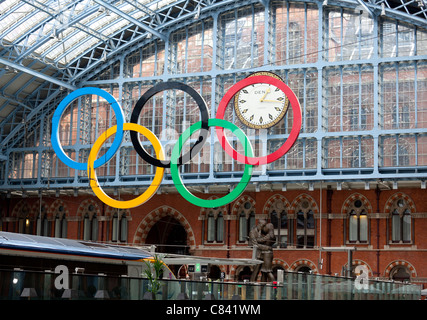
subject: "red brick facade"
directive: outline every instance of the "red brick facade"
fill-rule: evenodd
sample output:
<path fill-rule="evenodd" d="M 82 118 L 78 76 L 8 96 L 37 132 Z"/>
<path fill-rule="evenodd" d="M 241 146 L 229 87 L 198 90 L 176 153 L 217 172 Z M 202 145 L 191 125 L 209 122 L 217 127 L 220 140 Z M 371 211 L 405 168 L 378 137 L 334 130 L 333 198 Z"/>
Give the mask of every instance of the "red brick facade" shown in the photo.
<path fill-rule="evenodd" d="M 223 221 L 223 238 L 219 241 L 207 241 L 207 220 L 211 209 L 199 208 L 187 202 L 178 194 L 164 194 L 156 195 L 141 207 L 118 212 L 127 219 L 127 242 L 136 245 L 145 244 L 151 230 L 161 219 L 170 218 L 169 222 L 181 225 L 186 232 L 186 243 L 191 254 L 204 256 L 238 258 L 250 258 L 253 254 L 246 241 L 239 241 L 239 217 L 246 203 L 250 211 L 255 213 L 255 220 L 264 219 L 270 220 L 272 210 L 279 208 L 287 213 L 287 245 L 283 248 L 276 248 L 274 252 L 274 265 L 287 270 L 311 270 L 316 273 L 325 274 L 344 274 L 348 259 L 346 252 L 320 252 L 319 247 L 356 247 L 353 257 L 353 266 L 366 265 L 372 278 L 391 279 L 398 268 L 403 266 L 411 282 L 427 285 L 427 232 L 427 204 L 424 200 L 425 190 L 416 188 L 382 190 L 378 189 L 362 190 L 335 190 L 325 187 L 321 192 L 318 188 L 313 191 L 303 190 L 246 192 L 238 199 L 225 207 L 214 209 L 222 213 Z M 54 235 L 55 219 L 60 211 L 67 218 L 67 238 L 84 239 L 84 219 L 96 214 L 98 228 L 97 241 L 111 241 L 112 235 L 113 217 L 118 211 L 105 205 L 94 197 L 87 196 L 42 197 L 42 206 L 40 206 L 40 198 L 2 199 L 2 231 L 37 233 L 37 217 L 41 211 L 48 221 L 48 235 Z M 304 232 L 296 226 L 298 221 L 297 214 L 301 207 L 310 208 L 314 218 L 313 245 L 306 246 L 297 244 L 297 233 Z M 349 241 L 350 212 L 354 207 L 362 207 L 367 216 L 367 241 Z M 410 241 L 396 241 L 392 235 L 393 212 L 403 203 L 410 217 Z M 237 280 L 244 267 L 220 266 L 221 270 L 227 273 L 229 278 Z M 207 198 L 213 195 L 198 195 Z M 24 223 L 28 218 L 28 226 Z"/>

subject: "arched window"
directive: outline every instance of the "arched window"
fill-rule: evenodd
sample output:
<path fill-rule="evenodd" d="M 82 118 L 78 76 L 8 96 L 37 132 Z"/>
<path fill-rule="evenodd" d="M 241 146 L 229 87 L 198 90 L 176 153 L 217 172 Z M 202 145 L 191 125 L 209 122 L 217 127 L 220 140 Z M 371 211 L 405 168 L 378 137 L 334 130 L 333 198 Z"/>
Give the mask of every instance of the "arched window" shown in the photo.
<path fill-rule="evenodd" d="M 224 218 L 222 212 L 217 209 L 218 210 L 213 210 L 209 212 L 207 219 L 207 228 L 206 232 L 207 236 L 207 242 L 214 243 L 212 242 L 219 243 L 223 242 L 224 236 Z"/>
<path fill-rule="evenodd" d="M 252 205 L 248 200 L 247 202 L 245 202 L 240 210 L 239 217 L 239 236 L 238 241 L 241 242 L 247 242 L 250 230 L 255 226 L 255 214 L 254 209 Z"/>
<path fill-rule="evenodd" d="M 120 241 L 121 242 L 127 242 L 128 234 L 128 223 L 126 215 L 126 211 L 119 210 L 118 211 L 114 213 L 112 220 L 111 227 L 111 241 L 116 242 Z"/>
<path fill-rule="evenodd" d="M 393 243 L 397 243 L 404 242 L 408 243 L 411 242 L 411 212 L 408 203 L 403 199 L 399 199 L 394 202 L 391 208 L 391 239 Z"/>
<path fill-rule="evenodd" d="M 20 233 L 29 234 L 33 234 L 33 220 L 30 215 L 30 211 L 25 203 L 20 209 L 17 215 L 18 216 L 17 227 L 17 232 Z"/>
<path fill-rule="evenodd" d="M 363 204 L 362 200 L 356 199 L 350 207 L 348 215 L 348 241 L 352 243 L 368 243 L 368 228 L 369 230 L 367 211 Z"/>
<path fill-rule="evenodd" d="M 59 205 L 56 209 L 54 213 L 55 220 L 54 223 L 54 237 L 61 238 L 67 238 L 67 221 L 66 216 L 65 209 L 63 205 Z"/>
<path fill-rule="evenodd" d="M 36 234 L 40 236 L 51 236 L 51 224 L 47 217 L 46 210 L 45 206 L 43 204 L 40 209 L 40 212 L 37 218 L 36 225 Z"/>
<path fill-rule="evenodd" d="M 274 230 L 276 237 L 278 240 L 274 245 L 274 247 L 278 246 L 286 249 L 288 242 L 288 216 L 286 210 L 284 210 L 283 204 L 274 204 L 273 207 L 273 211 L 270 212 L 270 220 L 274 227 Z"/>
<path fill-rule="evenodd" d="M 83 239 L 85 240 L 92 241 L 96 241 L 98 238 L 98 220 L 96 214 L 94 205 L 90 204 L 89 204 L 83 219 Z"/>
<path fill-rule="evenodd" d="M 397 266 L 393 268 L 390 273 L 390 279 L 393 280 L 403 282 L 410 282 L 411 278 L 410 276 L 410 272 L 407 267 L 403 266 Z"/>
<path fill-rule="evenodd" d="M 314 234 L 315 224 L 313 212 L 310 208 L 310 210 L 302 211 L 303 210 L 298 211 L 296 223 L 297 223 L 296 232 L 297 239 L 296 240 L 297 248 L 310 248 L 314 247 Z"/>
<path fill-rule="evenodd" d="M 296 213 L 295 216 L 295 238 L 293 242 L 297 248 L 313 248 L 315 244 L 316 223 L 314 218 L 315 204 L 314 200 L 304 194 L 303 198 L 297 199 L 294 209 Z"/>

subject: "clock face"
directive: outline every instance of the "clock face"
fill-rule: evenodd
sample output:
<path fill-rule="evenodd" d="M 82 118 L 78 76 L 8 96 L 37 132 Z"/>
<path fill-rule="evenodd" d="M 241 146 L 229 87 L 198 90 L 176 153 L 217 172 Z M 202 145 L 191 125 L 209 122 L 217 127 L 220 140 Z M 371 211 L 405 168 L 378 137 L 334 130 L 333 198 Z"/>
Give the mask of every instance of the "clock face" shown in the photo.
<path fill-rule="evenodd" d="M 275 86 L 267 83 L 256 83 L 243 88 L 235 97 L 235 112 L 239 119 L 247 126 L 255 129 L 268 128 L 274 126 L 283 118 L 287 110 L 289 102 L 284 92 Z M 275 74 L 263 72 L 252 74 L 255 75 L 266 75 L 278 78 Z"/>

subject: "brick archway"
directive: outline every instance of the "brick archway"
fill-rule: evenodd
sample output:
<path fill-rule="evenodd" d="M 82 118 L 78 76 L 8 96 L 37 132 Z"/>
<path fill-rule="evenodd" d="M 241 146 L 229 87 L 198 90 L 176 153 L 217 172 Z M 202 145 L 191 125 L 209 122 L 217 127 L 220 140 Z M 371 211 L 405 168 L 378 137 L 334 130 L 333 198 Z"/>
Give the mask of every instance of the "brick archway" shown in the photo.
<path fill-rule="evenodd" d="M 290 272 L 291 271 L 295 271 L 301 266 L 306 266 L 310 268 L 313 272 L 314 273 L 318 273 L 318 270 L 316 266 L 311 260 L 307 259 L 301 259 L 296 261 L 289 267 Z"/>
<path fill-rule="evenodd" d="M 284 196 L 279 194 L 275 194 L 268 199 L 263 208 L 263 214 L 268 216 L 270 213 L 271 209 L 277 202 L 281 202 L 282 203 L 284 208 L 283 208 L 288 214 L 291 207 L 289 202 Z"/>
<path fill-rule="evenodd" d="M 315 200 L 310 195 L 306 194 L 302 194 L 295 198 L 291 205 L 291 209 L 294 213 L 297 211 L 298 207 L 301 207 L 302 203 L 306 202 L 308 203 L 308 207 L 312 210 L 314 214 L 319 214 L 319 209 L 317 204 Z"/>
<path fill-rule="evenodd" d="M 273 268 L 277 266 L 283 267 L 282 268 L 286 271 L 288 271 L 290 268 L 288 264 L 289 263 L 287 263 L 283 260 L 278 258 L 274 258 L 273 261 L 272 266 L 273 264 Z"/>
<path fill-rule="evenodd" d="M 63 213 L 64 217 L 69 218 L 70 216 L 70 214 L 67 206 L 61 199 L 57 199 L 50 205 L 49 210 L 51 214 L 53 219 L 55 218 L 54 216 L 58 211 L 61 206 L 62 206 L 63 210 Z"/>
<path fill-rule="evenodd" d="M 372 214 L 373 212 L 372 206 L 368 199 L 363 195 L 359 193 L 355 193 L 351 195 L 345 200 L 345 201 L 342 207 L 342 208 L 341 212 L 344 214 L 348 213 L 349 209 L 356 200 L 358 200 L 362 201 L 363 206 L 366 208 L 368 214 Z"/>
<path fill-rule="evenodd" d="M 417 277 L 417 273 L 413 265 L 408 262 L 404 260 L 397 260 L 395 261 L 394 261 L 387 266 L 385 270 L 385 277 L 390 278 L 391 272 L 394 268 L 398 266 L 402 266 L 406 268 L 410 272 L 410 276 L 412 279 Z"/>
<path fill-rule="evenodd" d="M 253 198 L 246 195 L 245 195 L 241 197 L 233 204 L 233 206 L 231 212 L 234 215 L 238 215 L 239 208 L 245 203 L 248 202 L 252 205 L 253 208 L 255 208 L 255 201 Z"/>
<path fill-rule="evenodd" d="M 133 244 L 145 244 L 148 234 L 152 227 L 161 219 L 167 216 L 170 216 L 176 219 L 182 225 L 185 230 L 187 234 L 187 242 L 190 247 L 190 250 L 195 248 L 196 243 L 194 233 L 189 223 L 185 217 L 178 211 L 168 206 L 162 206 L 152 211 L 144 217 L 138 226 L 134 235 L 133 240 Z"/>
<path fill-rule="evenodd" d="M 87 213 L 89 205 L 93 205 L 93 212 L 90 214 L 95 214 L 99 217 L 101 214 L 101 210 L 97 203 L 92 199 L 87 199 L 83 201 L 82 201 L 80 205 L 77 210 L 77 214 L 75 215 L 81 219 L 83 219 L 85 214 Z"/>
<path fill-rule="evenodd" d="M 385 207 L 384 212 L 390 214 L 391 212 L 391 208 L 395 202 L 396 200 L 401 199 L 405 200 L 408 205 L 411 212 L 412 213 L 418 212 L 416 210 L 416 209 L 415 205 L 411 198 L 406 194 L 402 192 L 398 192 L 394 194 L 387 200 Z"/>

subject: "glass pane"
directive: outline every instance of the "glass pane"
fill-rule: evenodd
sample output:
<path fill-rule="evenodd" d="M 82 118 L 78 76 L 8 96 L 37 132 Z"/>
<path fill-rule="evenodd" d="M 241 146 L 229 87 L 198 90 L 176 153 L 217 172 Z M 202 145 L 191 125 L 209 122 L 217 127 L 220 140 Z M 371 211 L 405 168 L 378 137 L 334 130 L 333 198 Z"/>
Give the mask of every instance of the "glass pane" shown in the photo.
<path fill-rule="evenodd" d="M 411 241 L 411 217 L 409 214 L 405 214 L 403 217 L 403 241 Z"/>
<path fill-rule="evenodd" d="M 56 216 L 55 223 L 55 237 L 60 238 L 61 236 L 61 221 L 58 216 L 57 218 Z"/>
<path fill-rule="evenodd" d="M 297 218 L 297 229 L 304 229 L 305 220 L 304 218 L 304 214 L 301 210 L 299 213 L 298 211 Z"/>
<path fill-rule="evenodd" d="M 89 218 L 85 218 L 84 221 L 84 235 L 83 239 L 86 240 L 90 240 L 90 234 L 91 228 L 89 227 L 91 227 Z"/>
<path fill-rule="evenodd" d="M 123 242 L 127 242 L 128 226 L 128 222 L 126 217 L 124 216 L 123 215 L 120 221 L 120 241 Z"/>
<path fill-rule="evenodd" d="M 223 241 L 224 225 L 224 220 L 222 216 L 223 215 L 219 215 L 217 219 L 217 236 L 216 240 L 219 242 L 221 242 Z"/>
<path fill-rule="evenodd" d="M 270 220 L 274 227 L 274 228 L 278 228 L 279 222 L 279 220 L 278 215 L 276 211 L 272 211 L 274 212 L 271 212 L 270 216 Z"/>
<path fill-rule="evenodd" d="M 392 219 L 392 241 L 400 241 L 400 232 L 401 228 L 400 223 L 400 218 L 399 214 L 393 214 Z"/>
<path fill-rule="evenodd" d="M 310 229 L 314 229 L 314 216 L 312 211 L 310 210 L 307 214 L 307 228 Z"/>
<path fill-rule="evenodd" d="M 360 215 L 359 220 L 360 218 L 360 239 L 358 239 L 362 242 L 367 242 L 368 240 L 368 219 L 366 214 L 362 214 L 364 215 Z"/>
<path fill-rule="evenodd" d="M 357 217 L 354 213 L 354 215 L 351 215 L 349 221 L 349 241 L 356 241 L 358 240 L 357 231 Z"/>
<path fill-rule="evenodd" d="M 286 212 L 283 211 L 281 214 L 281 218 L 280 222 L 281 226 L 282 229 L 286 229 L 287 228 L 287 224 L 288 220 Z"/>
<path fill-rule="evenodd" d="M 96 217 L 93 217 L 92 220 L 92 232 L 90 241 L 91 240 L 96 241 L 98 237 L 98 222 Z"/>
<path fill-rule="evenodd" d="M 212 215 L 208 217 L 208 222 L 207 229 L 208 227 L 207 234 L 207 241 L 212 242 L 215 240 L 215 220 L 213 215 Z"/>
<path fill-rule="evenodd" d="M 117 241 L 118 239 L 118 219 L 117 215 L 113 217 L 112 222 L 112 241 Z"/>
<path fill-rule="evenodd" d="M 60 237 L 65 238 L 67 238 L 67 221 L 64 217 L 62 220 L 62 228 Z"/>
<path fill-rule="evenodd" d="M 247 220 L 245 216 L 241 216 L 239 220 L 239 241 L 246 241 L 247 231 Z"/>

